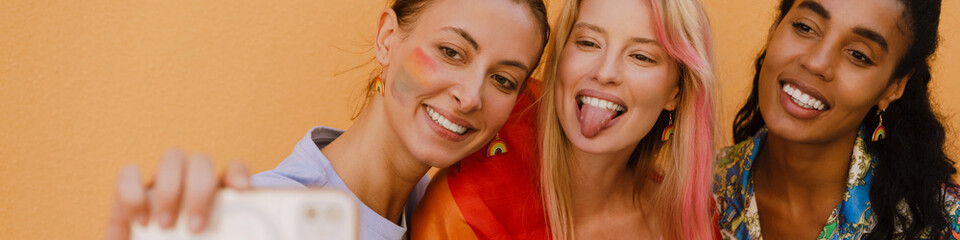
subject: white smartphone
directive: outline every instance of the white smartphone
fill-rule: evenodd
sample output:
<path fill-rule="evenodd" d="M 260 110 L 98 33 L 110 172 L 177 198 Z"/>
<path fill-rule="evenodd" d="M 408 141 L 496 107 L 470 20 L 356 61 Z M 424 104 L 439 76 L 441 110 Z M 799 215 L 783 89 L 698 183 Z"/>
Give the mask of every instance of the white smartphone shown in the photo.
<path fill-rule="evenodd" d="M 359 218 L 358 207 L 354 199 L 345 193 L 334 190 L 313 189 L 309 190 L 285 190 L 266 189 L 246 191 L 222 190 L 217 194 L 207 227 L 204 231 L 198 234 L 191 233 L 187 226 L 186 215 L 181 213 L 174 228 L 167 230 L 161 229 L 156 221 L 151 221 L 146 228 L 136 223 L 131 224 L 131 239 L 136 240 L 235 240 L 254 240 L 347 239 L 358 239 L 359 231 Z"/>

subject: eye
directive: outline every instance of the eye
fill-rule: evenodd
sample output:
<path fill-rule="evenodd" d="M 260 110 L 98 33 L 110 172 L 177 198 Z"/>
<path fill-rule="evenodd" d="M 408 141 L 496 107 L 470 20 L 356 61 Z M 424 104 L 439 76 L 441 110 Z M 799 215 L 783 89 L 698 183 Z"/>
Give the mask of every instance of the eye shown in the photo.
<path fill-rule="evenodd" d="M 812 28 L 808 25 L 800 22 L 794 22 L 793 24 L 792 22 L 792 27 L 799 33 L 803 35 L 811 34 L 815 34 L 815 33 Z"/>
<path fill-rule="evenodd" d="M 580 46 L 590 48 L 594 48 L 599 46 L 595 43 L 591 41 L 583 40 L 579 40 L 575 42 L 578 46 Z"/>
<path fill-rule="evenodd" d="M 862 52 L 855 50 L 847 50 L 848 54 L 855 59 L 860 62 L 869 65 L 874 65 L 874 63 L 867 55 Z"/>
<path fill-rule="evenodd" d="M 516 90 L 517 87 L 515 83 L 508 78 L 503 76 L 499 74 L 495 74 L 491 76 L 503 89 L 513 91 L 511 90 Z"/>
<path fill-rule="evenodd" d="M 462 60 L 463 58 L 461 54 L 457 51 L 453 49 L 447 47 L 441 46 L 439 48 L 446 57 L 457 60 Z"/>
<path fill-rule="evenodd" d="M 655 63 L 657 62 L 650 58 L 645 55 L 641 54 L 631 54 L 630 57 L 631 57 L 638 60 L 644 62 Z"/>

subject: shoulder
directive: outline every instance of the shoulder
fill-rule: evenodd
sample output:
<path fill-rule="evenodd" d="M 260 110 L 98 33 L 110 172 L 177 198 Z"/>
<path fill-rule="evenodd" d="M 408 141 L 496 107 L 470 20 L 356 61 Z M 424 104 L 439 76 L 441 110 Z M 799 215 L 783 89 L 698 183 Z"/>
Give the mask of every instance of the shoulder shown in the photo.
<path fill-rule="evenodd" d="M 728 180 L 735 180 L 739 176 L 750 170 L 750 163 L 752 162 L 755 142 L 753 139 L 749 139 L 732 146 L 721 149 L 716 155 L 717 157 L 714 169 L 714 173 L 717 181 L 720 182 L 721 178 Z"/>
<path fill-rule="evenodd" d="M 960 215 L 960 188 L 954 182 L 950 182 L 943 187 L 943 191 L 945 199 L 945 208 L 948 218 L 948 235 L 956 237 L 960 237 Z"/>
<path fill-rule="evenodd" d="M 329 182 L 329 178 L 338 176 L 333 171 L 329 161 L 319 149 L 324 146 L 340 135 L 344 131 L 323 126 L 311 128 L 296 144 L 291 154 L 273 169 L 259 173 L 251 177 L 251 182 L 254 187 L 275 188 L 300 188 L 324 186 Z"/>

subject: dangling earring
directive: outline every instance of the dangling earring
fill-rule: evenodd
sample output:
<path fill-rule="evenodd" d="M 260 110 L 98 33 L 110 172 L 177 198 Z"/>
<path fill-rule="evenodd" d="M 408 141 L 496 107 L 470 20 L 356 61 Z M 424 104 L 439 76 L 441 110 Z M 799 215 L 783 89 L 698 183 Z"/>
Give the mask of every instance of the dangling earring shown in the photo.
<path fill-rule="evenodd" d="M 382 97 L 384 94 L 384 87 L 383 83 L 381 79 L 382 73 L 382 66 L 378 75 L 375 79 L 374 85 L 375 89 L 375 91 L 381 95 Z"/>
<path fill-rule="evenodd" d="M 664 129 L 662 135 L 661 140 L 665 142 L 669 140 L 672 136 L 674 132 L 674 127 L 675 127 L 673 123 L 672 114 L 669 114 L 669 120 L 668 124 Z"/>
<path fill-rule="evenodd" d="M 490 144 L 488 148 L 487 155 L 489 157 L 496 155 L 503 154 L 507 152 L 507 147 L 504 141 L 499 137 L 499 133 L 498 132 L 495 138 Z"/>
<path fill-rule="evenodd" d="M 882 115 L 884 111 L 885 110 L 879 110 L 877 114 L 879 118 L 879 123 L 878 125 L 873 132 L 871 140 L 875 142 L 885 139 L 886 135 L 886 131 L 884 126 L 883 125 L 883 120 Z"/>

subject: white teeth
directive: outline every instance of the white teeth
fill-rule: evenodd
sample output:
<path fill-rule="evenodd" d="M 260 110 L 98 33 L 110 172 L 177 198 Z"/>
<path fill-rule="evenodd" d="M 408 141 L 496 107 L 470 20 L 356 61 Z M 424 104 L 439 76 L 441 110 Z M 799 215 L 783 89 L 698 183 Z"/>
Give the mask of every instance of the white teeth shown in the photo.
<path fill-rule="evenodd" d="M 595 107 L 608 109 L 614 111 L 618 112 L 622 112 L 626 110 L 624 106 L 608 101 L 592 97 L 585 96 L 581 96 L 579 100 L 584 104 L 587 104 Z"/>
<path fill-rule="evenodd" d="M 826 105 L 817 99 L 811 96 L 788 84 L 784 84 L 782 91 L 790 95 L 792 101 L 803 108 L 819 110 L 821 111 L 825 109 Z"/>
<path fill-rule="evenodd" d="M 463 135 L 466 132 L 467 128 L 453 123 L 429 107 L 427 107 L 427 112 L 431 119 L 448 130 L 455 133 Z"/>

